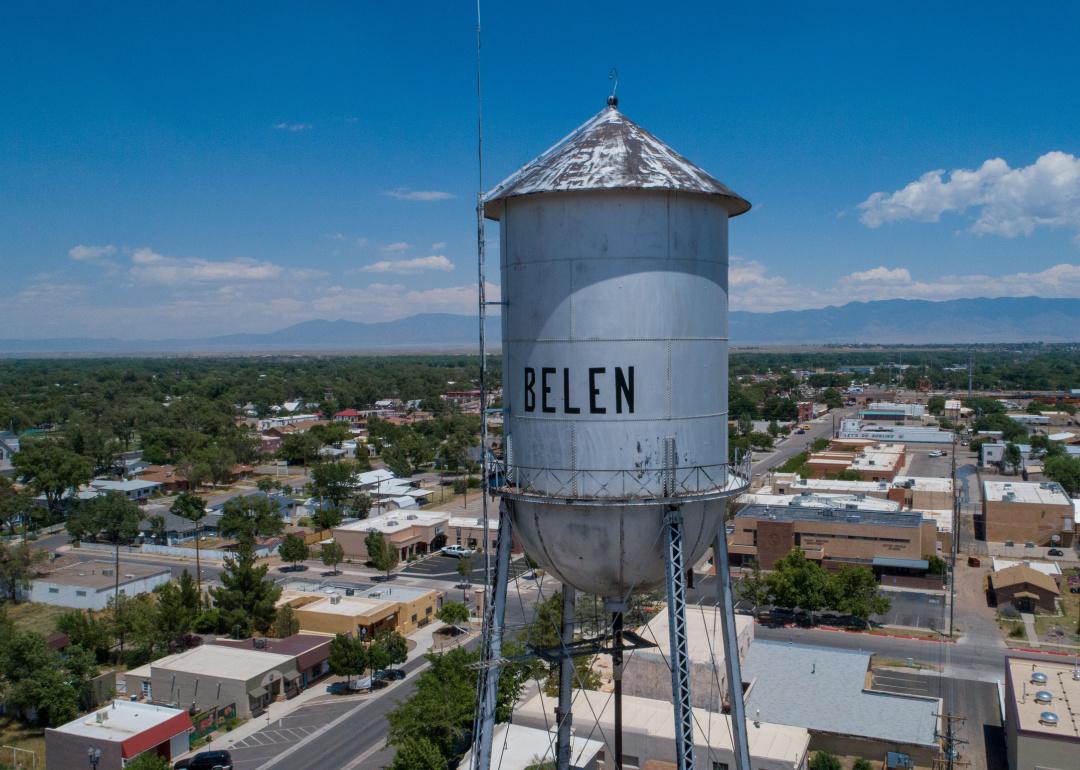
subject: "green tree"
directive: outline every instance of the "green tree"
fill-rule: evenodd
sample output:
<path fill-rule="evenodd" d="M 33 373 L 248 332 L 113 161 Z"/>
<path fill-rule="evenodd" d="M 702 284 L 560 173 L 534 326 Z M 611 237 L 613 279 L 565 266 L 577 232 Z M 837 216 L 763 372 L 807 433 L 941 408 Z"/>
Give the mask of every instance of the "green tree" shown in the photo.
<path fill-rule="evenodd" d="M 0 540 L 0 596 L 16 603 L 20 600 L 22 594 L 29 589 L 37 569 L 47 558 L 45 552 L 33 549 L 26 541 L 11 543 Z"/>
<path fill-rule="evenodd" d="M 464 631 L 462 625 L 468 621 L 470 615 L 467 607 L 464 603 L 452 601 L 445 601 L 436 616 L 439 620 L 453 629 L 460 632 Z"/>
<path fill-rule="evenodd" d="M 928 573 L 936 575 L 946 575 L 948 567 L 948 562 L 944 559 L 934 554 L 928 555 Z"/>
<path fill-rule="evenodd" d="M 4 527 L 12 537 L 16 536 L 21 525 L 24 541 L 40 514 L 40 508 L 35 503 L 29 489 L 16 491 L 12 483 L 5 477 L 0 477 L 0 526 Z"/>
<path fill-rule="evenodd" d="M 328 502 L 335 508 L 341 508 L 353 493 L 356 471 L 356 465 L 350 462 L 330 463 L 325 462 L 314 465 L 311 469 L 311 488 L 313 496 L 318 497 L 321 501 Z"/>
<path fill-rule="evenodd" d="M 304 464 L 317 459 L 321 443 L 317 437 L 309 433 L 294 433 L 286 435 L 283 439 L 278 452 L 278 456 L 290 464 Z"/>
<path fill-rule="evenodd" d="M 1080 457 L 1062 455 L 1050 457 L 1044 461 L 1044 476 L 1060 484 L 1073 497 L 1080 495 Z"/>
<path fill-rule="evenodd" d="M 857 757 L 852 764 L 852 770 L 874 770 L 873 763 L 862 757 Z"/>
<path fill-rule="evenodd" d="M 340 508 L 332 507 L 320 507 L 312 516 L 313 523 L 321 530 L 329 530 L 340 525 L 343 518 L 342 512 Z"/>
<path fill-rule="evenodd" d="M 821 437 L 813 440 L 810 448 L 811 452 L 821 452 L 828 448 L 830 441 L 826 438 Z"/>
<path fill-rule="evenodd" d="M 464 584 L 471 585 L 471 579 L 474 567 L 472 556 L 464 556 L 459 558 L 456 566 L 456 570 L 461 577 Z"/>
<path fill-rule="evenodd" d="M 277 638 L 285 638 L 299 633 L 300 629 L 300 624 L 291 605 L 287 604 L 278 609 L 274 621 L 271 635 Z"/>
<path fill-rule="evenodd" d="M 384 571 L 388 580 L 391 572 L 399 563 L 399 555 L 397 547 L 391 542 L 386 539 L 380 531 L 372 531 L 365 537 L 365 544 L 369 558 L 375 568 Z"/>
<path fill-rule="evenodd" d="M 438 747 L 424 736 L 404 738 L 397 747 L 394 759 L 388 770 L 447 770 L 448 766 L 447 760 L 441 753 Z"/>
<path fill-rule="evenodd" d="M 321 444 L 326 445 L 338 444 L 352 438 L 352 434 L 347 424 L 343 422 L 332 422 L 328 423 L 321 423 L 313 425 L 307 433 L 316 438 Z"/>
<path fill-rule="evenodd" d="M 367 647 L 358 639 L 338 633 L 331 642 L 328 662 L 331 672 L 339 676 L 343 675 L 347 676 L 347 681 L 351 686 L 351 677 L 354 675 L 361 676 L 368 667 L 368 660 Z"/>
<path fill-rule="evenodd" d="M 165 545 L 167 538 L 167 530 L 164 516 L 158 515 L 153 515 L 148 518 L 150 525 L 151 536 L 155 543 L 161 545 Z"/>
<path fill-rule="evenodd" d="M 388 447 L 381 455 L 382 460 L 388 469 L 398 478 L 405 478 L 411 476 L 413 472 L 413 468 L 406 453 L 402 449 L 395 447 Z"/>
<path fill-rule="evenodd" d="M 178 587 L 180 595 L 180 600 L 184 608 L 194 614 L 196 614 L 203 608 L 202 596 L 195 581 L 185 567 L 178 581 Z"/>
<path fill-rule="evenodd" d="M 279 547 L 278 552 L 283 560 L 290 563 L 294 570 L 299 563 L 308 559 L 310 554 L 310 549 L 302 537 L 292 534 L 288 534 Z"/>
<path fill-rule="evenodd" d="M 822 400 L 828 409 L 840 409 L 843 405 L 843 398 L 839 391 L 834 388 L 829 388 L 822 392 Z"/>
<path fill-rule="evenodd" d="M 343 561 L 344 555 L 343 547 L 339 543 L 332 541 L 322 545 L 320 557 L 323 563 L 332 570 L 334 575 L 338 574 L 337 566 Z"/>
<path fill-rule="evenodd" d="M 938 395 L 929 397 L 927 404 L 927 411 L 934 415 L 940 415 L 944 412 L 945 404 L 945 400 L 944 396 Z"/>
<path fill-rule="evenodd" d="M 1017 445 L 1011 442 L 1006 445 L 1003 455 L 1003 463 L 1006 467 L 1011 468 L 1014 474 L 1018 473 L 1023 463 L 1022 453 Z"/>
<path fill-rule="evenodd" d="M 372 503 L 370 496 L 362 492 L 358 492 L 349 497 L 347 504 L 347 508 L 353 517 L 361 519 L 368 517 Z"/>
<path fill-rule="evenodd" d="M 736 592 L 740 598 L 750 603 L 755 607 L 768 605 L 770 601 L 769 586 L 756 565 L 751 574 L 743 577 L 737 584 Z"/>
<path fill-rule="evenodd" d="M 842 770 L 843 766 L 838 757 L 826 751 L 817 751 L 808 764 L 809 770 Z"/>
<path fill-rule="evenodd" d="M 190 492 L 183 492 L 176 497 L 170 509 L 171 513 L 192 522 L 194 526 L 195 536 L 196 564 L 196 582 L 198 590 L 201 595 L 200 523 L 206 514 L 206 500 Z"/>
<path fill-rule="evenodd" d="M 282 532 L 284 525 L 278 505 L 272 499 L 262 496 L 251 495 L 231 498 L 223 506 L 219 529 L 220 533 L 226 537 L 235 538 L 239 544 L 254 545 L 256 538 L 276 536 Z"/>
<path fill-rule="evenodd" d="M 24 447 L 11 458 L 18 477 L 24 481 L 35 494 L 44 495 L 48 509 L 54 517 L 60 516 L 63 497 L 90 481 L 93 475 L 93 464 L 91 460 L 52 442 L 39 442 Z"/>
<path fill-rule="evenodd" d="M 818 564 L 806 558 L 801 548 L 795 548 L 775 563 L 773 570 L 765 577 L 772 603 L 776 606 L 787 608 L 799 608 L 812 614 L 826 607 L 828 596 L 828 580 L 824 569 Z"/>
<path fill-rule="evenodd" d="M 838 571 L 828 576 L 828 591 L 827 606 L 842 613 L 850 615 L 864 623 L 868 620 L 870 615 L 886 613 L 891 605 L 890 600 L 881 594 L 875 576 L 869 568 L 858 566 L 842 566 Z"/>
<path fill-rule="evenodd" d="M 407 639 L 398 632 L 390 629 L 384 629 L 378 633 L 372 643 L 376 647 L 380 649 L 380 660 L 383 664 L 380 669 L 403 664 L 407 661 L 408 647 Z"/>
<path fill-rule="evenodd" d="M 283 589 L 267 578 L 268 567 L 265 563 L 257 566 L 253 548 L 248 544 L 241 544 L 236 554 L 225 560 L 225 568 L 220 577 L 222 585 L 211 589 L 211 594 L 219 615 L 219 631 L 234 633 L 240 638 L 247 637 L 254 631 L 265 634 L 269 631 L 275 616 L 275 604 Z"/>
<path fill-rule="evenodd" d="M 87 610 L 73 610 L 62 615 L 57 619 L 57 630 L 67 635 L 71 644 L 77 645 L 84 649 L 93 653 L 99 663 L 107 662 L 113 642 L 113 638 L 110 625 L 104 616 Z"/>

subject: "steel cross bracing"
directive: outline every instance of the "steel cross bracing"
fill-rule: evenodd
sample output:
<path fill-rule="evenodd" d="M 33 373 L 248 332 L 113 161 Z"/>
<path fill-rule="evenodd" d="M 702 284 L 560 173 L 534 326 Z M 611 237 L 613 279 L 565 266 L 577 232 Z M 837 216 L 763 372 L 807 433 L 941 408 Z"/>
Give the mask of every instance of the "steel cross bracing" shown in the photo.
<path fill-rule="evenodd" d="M 688 641 L 685 608 L 686 604 L 685 593 L 686 578 L 685 573 L 682 534 L 682 512 L 676 505 L 666 511 L 664 523 L 666 553 L 665 566 L 668 598 L 669 634 L 675 728 L 676 770 L 695 770 L 694 731 L 689 670 Z"/>
<path fill-rule="evenodd" d="M 508 502 L 503 501 L 500 507 L 498 539 L 494 573 L 488 585 L 482 633 L 481 662 L 487 664 L 480 668 L 478 691 L 478 707 L 474 724 L 472 770 L 490 770 L 490 764 L 497 703 L 498 682 L 501 671 L 502 647 L 506 597 L 512 536 L 512 525 Z"/>

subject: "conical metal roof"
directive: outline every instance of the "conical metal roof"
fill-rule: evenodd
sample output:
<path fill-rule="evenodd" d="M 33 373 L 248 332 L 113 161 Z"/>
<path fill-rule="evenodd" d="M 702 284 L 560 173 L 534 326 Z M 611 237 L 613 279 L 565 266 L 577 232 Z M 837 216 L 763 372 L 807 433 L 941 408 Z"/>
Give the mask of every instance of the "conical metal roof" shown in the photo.
<path fill-rule="evenodd" d="M 719 196 L 724 199 L 730 216 L 736 216 L 750 210 L 750 203 L 627 117 L 611 104 L 566 137 L 503 181 L 484 196 L 485 214 L 497 220 L 501 214 L 501 201 L 511 197 L 550 192 L 631 189 L 653 189 Z"/>

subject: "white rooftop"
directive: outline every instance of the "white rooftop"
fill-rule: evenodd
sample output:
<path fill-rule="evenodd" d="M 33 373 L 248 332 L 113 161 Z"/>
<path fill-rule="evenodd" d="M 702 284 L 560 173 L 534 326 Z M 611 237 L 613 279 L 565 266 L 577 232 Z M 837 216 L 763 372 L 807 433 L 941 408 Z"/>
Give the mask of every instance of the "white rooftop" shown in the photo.
<path fill-rule="evenodd" d="M 149 481 L 136 479 L 119 481 L 107 479 L 94 479 L 90 482 L 90 486 L 101 491 L 112 491 L 125 492 L 156 488 L 163 485 L 159 482 Z"/>
<path fill-rule="evenodd" d="M 238 648 L 221 645 L 201 645 L 184 652 L 162 658 L 150 664 L 152 670 L 162 669 L 222 678 L 246 681 L 274 669 L 290 664 L 294 660 L 292 656 L 252 649 Z"/>
<path fill-rule="evenodd" d="M 1008 502 L 1051 505 L 1072 505 L 1072 501 L 1059 484 L 1051 482 L 994 481 L 988 480 L 983 482 L 983 494 L 984 500 L 994 502 Z"/>
<path fill-rule="evenodd" d="M 900 503 L 883 498 L 849 494 L 809 493 L 780 495 L 776 494 L 749 493 L 740 497 L 739 501 L 748 504 L 758 504 L 774 506 L 812 507 L 825 508 L 857 508 L 861 510 L 898 511 L 901 507 Z"/>
<path fill-rule="evenodd" d="M 387 534 L 392 534 L 401 532 L 415 526 L 426 527 L 444 523 L 450 518 L 446 512 L 411 510 L 393 511 L 342 525 L 339 529 L 352 530 L 364 532 L 377 531 Z M 414 498 L 407 498 L 411 502 L 415 502 Z"/>
<path fill-rule="evenodd" d="M 996 557 L 992 561 L 993 567 L 993 571 L 997 572 L 1015 566 L 1025 566 L 1052 577 L 1056 578 L 1060 578 L 1063 572 L 1057 563 L 1051 562 L 1012 559 Z"/>
<path fill-rule="evenodd" d="M 950 478 L 932 477 L 896 476 L 891 482 L 893 487 L 900 487 L 905 485 L 910 482 L 913 488 L 924 491 L 952 492 L 953 488 L 953 483 Z"/>
<path fill-rule="evenodd" d="M 146 703 L 123 700 L 114 700 L 111 705 L 98 709 L 56 728 L 58 732 L 104 741 L 121 742 L 164 723 L 174 718 L 186 714 L 183 710 Z M 105 718 L 98 722 L 99 713 Z M 177 732 L 187 731 L 185 727 Z"/>
<path fill-rule="evenodd" d="M 497 759 L 497 767 L 501 770 L 525 770 L 536 765 L 537 761 L 554 761 L 555 755 L 556 735 L 554 729 L 550 732 L 517 724 L 501 723 L 496 726 L 493 738 L 492 757 Z M 594 761 L 604 747 L 604 742 L 571 735 L 570 765 L 572 769 L 587 766 Z M 471 766 L 472 753 L 470 749 L 459 763 L 457 767 L 466 768 Z"/>
<path fill-rule="evenodd" d="M 454 528 L 483 528 L 483 521 L 481 517 L 458 516 L 450 516 L 448 526 Z M 499 524 L 498 516 L 489 516 L 489 522 L 488 526 L 490 531 L 497 532 Z"/>
<path fill-rule="evenodd" d="M 687 639 L 689 659 L 693 662 L 704 662 L 717 661 L 719 666 L 723 667 L 724 653 L 722 634 L 723 620 L 719 611 L 714 607 L 698 605 L 687 608 Z M 649 642 L 658 645 L 642 652 L 662 654 L 666 658 L 670 653 L 670 638 L 668 616 L 666 610 L 656 614 L 638 633 Z M 737 614 L 735 618 L 737 639 L 743 637 L 748 627 L 753 627 L 753 617 Z"/>

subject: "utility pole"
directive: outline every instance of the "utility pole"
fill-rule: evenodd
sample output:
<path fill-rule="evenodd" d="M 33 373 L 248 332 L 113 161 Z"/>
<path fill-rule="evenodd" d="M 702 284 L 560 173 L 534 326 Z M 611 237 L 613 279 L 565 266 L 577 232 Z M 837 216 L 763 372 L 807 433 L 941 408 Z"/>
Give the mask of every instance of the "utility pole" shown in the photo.
<path fill-rule="evenodd" d="M 952 436 L 951 469 L 952 491 L 952 543 L 949 575 L 950 587 L 949 618 L 949 634 L 951 639 L 954 633 L 954 608 L 955 604 L 956 564 L 960 533 L 959 499 L 957 486 L 956 467 L 957 434 L 954 429 Z"/>
<path fill-rule="evenodd" d="M 968 393 L 969 401 L 973 396 L 973 353 L 969 353 L 968 378 Z"/>
<path fill-rule="evenodd" d="M 949 713 L 935 715 L 944 722 L 944 732 L 936 731 L 935 737 L 942 741 L 943 756 L 933 761 L 932 770 L 953 770 L 957 768 L 969 766 L 971 762 L 959 760 L 959 746 L 969 742 L 957 737 L 954 727 L 955 722 L 963 723 L 967 719 L 965 717 Z"/>

